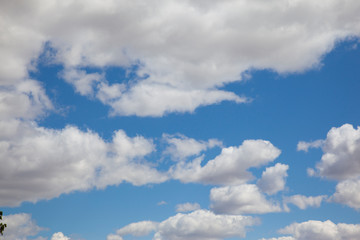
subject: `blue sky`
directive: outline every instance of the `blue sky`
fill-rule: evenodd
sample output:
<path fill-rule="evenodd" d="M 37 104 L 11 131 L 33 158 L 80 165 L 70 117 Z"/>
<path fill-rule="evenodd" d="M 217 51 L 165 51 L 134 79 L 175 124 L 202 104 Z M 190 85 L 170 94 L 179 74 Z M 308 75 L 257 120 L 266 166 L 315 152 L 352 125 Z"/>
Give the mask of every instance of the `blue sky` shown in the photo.
<path fill-rule="evenodd" d="M 47 1 L 36 0 L 0 3 L 0 50 L 0 206 L 7 224 L 3 238 L 7 240 L 99 240 L 153 239 L 158 240 L 200 240 L 247 239 L 251 240 L 358 239 L 360 235 L 360 137 L 358 105 L 360 101 L 360 49 L 359 4 L 356 0 L 344 2 L 336 0 L 326 2 L 276 0 L 272 1 L 231 0 L 227 1 Z"/>

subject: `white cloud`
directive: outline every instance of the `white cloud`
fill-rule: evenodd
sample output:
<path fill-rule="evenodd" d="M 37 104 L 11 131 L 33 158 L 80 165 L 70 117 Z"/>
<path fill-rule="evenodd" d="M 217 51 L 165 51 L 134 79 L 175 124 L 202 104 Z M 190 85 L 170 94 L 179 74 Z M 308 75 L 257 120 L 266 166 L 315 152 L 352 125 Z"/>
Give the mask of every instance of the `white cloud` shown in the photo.
<path fill-rule="evenodd" d="M 251 173 L 246 170 L 252 167 L 258 167 L 271 162 L 280 155 L 281 151 L 272 145 L 270 142 L 262 140 L 247 140 L 237 147 L 233 147 L 223 148 L 220 154 L 215 158 L 209 161 L 203 166 L 201 166 L 202 156 L 190 162 L 181 162 L 177 164 L 175 168 L 172 169 L 172 174 L 173 178 L 178 179 L 183 182 L 199 182 L 207 184 L 227 184 L 234 185 L 244 183 L 253 177 Z"/>
<path fill-rule="evenodd" d="M 284 197 L 284 200 L 283 200 L 285 207 L 285 209 L 289 209 L 288 208 L 286 205 L 289 203 L 293 204 L 299 208 L 301 209 L 305 209 L 309 207 L 320 207 L 321 204 L 323 200 L 324 200 L 328 197 L 324 195 L 318 196 L 307 196 L 309 197 L 302 195 L 294 195 L 289 197 Z"/>
<path fill-rule="evenodd" d="M 123 238 L 121 236 L 113 234 L 109 234 L 107 237 L 107 240 L 123 240 Z"/>
<path fill-rule="evenodd" d="M 245 237 L 246 233 L 246 226 L 252 226 L 258 223 L 257 219 L 251 217 L 245 216 L 218 215 L 206 210 L 198 210 L 187 214 L 182 214 L 180 213 L 160 223 L 159 228 L 154 237 L 157 240 L 167 239 L 182 240 L 192 239 L 205 240 L 214 240 L 235 237 Z"/>
<path fill-rule="evenodd" d="M 285 164 L 277 163 L 275 166 L 266 168 L 266 170 L 262 173 L 262 177 L 257 182 L 257 184 L 261 191 L 262 191 L 270 195 L 271 195 L 283 190 L 285 186 L 285 179 L 287 176 L 287 171 L 289 167 L 289 166 Z"/>
<path fill-rule="evenodd" d="M 185 203 L 176 205 L 176 212 L 189 212 L 200 209 L 200 205 L 197 203 L 190 203 L 189 202 Z"/>
<path fill-rule="evenodd" d="M 360 127 L 354 129 L 352 125 L 348 124 L 344 124 L 344 125 L 338 128 L 333 128 L 328 132 L 327 137 L 324 141 L 322 149 L 324 153 L 322 156 L 321 161 L 315 166 L 318 172 L 317 174 L 324 177 L 332 179 L 341 180 L 345 180 L 351 178 L 355 178 L 360 177 L 360 161 L 358 160 L 360 157 Z"/>
<path fill-rule="evenodd" d="M 17 205 L 24 201 L 30 201 L 35 202 L 40 199 L 50 199 L 58 196 L 63 193 L 67 193 L 78 190 L 86 190 L 94 187 L 103 188 L 109 185 L 115 185 L 125 181 L 129 182 L 135 185 L 141 185 L 149 183 L 159 183 L 168 179 L 167 175 L 159 172 L 141 159 L 154 150 L 153 142 L 140 136 L 130 138 L 121 130 L 114 133 L 112 142 L 106 142 L 95 133 L 90 131 L 84 132 L 75 127 L 69 126 L 61 130 L 55 130 L 38 127 L 35 123 L 14 120 L 10 121 L 0 121 L 0 161 L 1 165 L 0 174 L 0 205 Z"/>
<path fill-rule="evenodd" d="M 151 227 L 157 226 L 153 239 L 160 240 L 164 239 L 181 240 L 195 239 L 198 240 L 218 240 L 233 237 L 245 237 L 246 233 L 246 227 L 252 226 L 259 223 L 258 219 L 252 217 L 246 216 L 218 215 L 206 210 L 199 210 L 186 214 L 179 213 L 167 219 L 160 223 L 150 222 L 145 222 L 145 226 L 150 226 L 147 230 L 155 230 Z M 117 231 L 117 235 L 111 234 L 108 236 L 108 240 L 121 240 L 124 233 L 129 234 L 139 233 L 137 231 L 139 228 L 141 232 L 143 222 L 131 224 Z M 127 229 L 128 226 L 134 226 L 128 231 L 122 231 L 122 229 Z M 151 231 L 143 232 L 149 234 Z"/>
<path fill-rule="evenodd" d="M 211 89 L 181 89 L 163 84 L 151 83 L 152 84 L 144 83 L 139 83 L 133 87 L 127 92 L 123 92 L 121 96 L 119 96 L 115 99 L 110 99 L 109 103 L 112 108 L 111 115 L 125 115 L 150 116 L 159 117 L 167 113 L 174 112 L 178 112 L 183 113 L 188 112 L 192 113 L 198 107 L 219 103 L 226 100 L 229 101 L 234 101 L 238 103 L 243 103 L 248 101 L 248 99 L 235 95 L 234 93 L 221 90 Z"/>
<path fill-rule="evenodd" d="M 333 196 L 330 197 L 330 200 L 336 202 L 347 205 L 358 210 L 360 207 L 360 196 L 358 193 L 360 190 L 360 160 L 359 162 L 360 154 L 360 127 L 355 128 L 349 124 L 345 124 L 338 128 L 334 127 L 329 131 L 325 140 L 323 140 L 321 145 L 323 153 L 321 161 L 316 164 L 316 169 L 308 169 L 308 174 L 311 176 L 319 176 L 340 181 L 339 182 L 336 187 L 336 191 Z"/>
<path fill-rule="evenodd" d="M 117 231 L 116 233 L 120 236 L 130 235 L 137 236 L 145 236 L 150 234 L 152 232 L 157 230 L 159 223 L 150 221 L 142 221 L 140 222 L 132 223 L 118 230 Z"/>
<path fill-rule="evenodd" d="M 51 240 L 70 240 L 70 238 L 65 236 L 62 232 L 57 232 L 59 233 L 54 233 L 51 238 Z"/>
<path fill-rule="evenodd" d="M 322 57 L 333 49 L 335 43 L 348 37 L 360 35 L 359 13 L 360 3 L 356 0 L 349 0 L 346 5 L 340 0 L 319 3 L 310 0 L 290 2 L 286 0 L 262 1 L 240 0 L 201 2 L 173 0 L 149 1 L 134 0 L 130 4 L 126 1 L 73 0 L 67 1 L 55 0 L 51 1 L 35 0 L 30 4 L 26 1 L 21 1 L 16 4 L 2 2 L 0 8 L 1 36 L 0 77 L 2 84 L 11 85 L 20 79 L 26 78 L 29 69 L 33 68 L 45 42 L 54 48 L 51 60 L 61 64 L 67 69 L 80 69 L 88 67 L 106 68 L 108 66 L 118 66 L 128 68 L 134 65 L 138 65 L 136 81 L 127 84 L 127 90 L 114 100 L 106 103 L 113 107 L 113 114 L 148 116 L 160 116 L 169 112 L 193 112 L 197 107 L 217 103 L 226 100 L 240 102 L 244 100 L 233 93 L 218 90 L 226 83 L 240 80 L 242 73 L 250 69 L 272 69 L 278 72 L 298 72 L 320 66 Z M 81 78 L 72 82 L 82 94 L 91 92 L 90 80 Z"/>
<path fill-rule="evenodd" d="M 166 149 L 165 149 L 163 153 L 171 155 L 175 160 L 182 160 L 186 158 L 187 157 L 197 155 L 206 150 L 209 148 L 212 148 L 218 146 L 222 147 L 222 142 L 216 139 L 211 139 L 207 141 L 198 141 L 192 138 L 189 138 L 183 135 L 177 134 L 178 135 L 173 135 L 163 134 L 163 138 L 168 145 Z"/>
<path fill-rule="evenodd" d="M 307 240 L 311 239 L 322 240 L 357 240 L 360 233 L 360 225 L 339 223 L 340 224 L 336 224 L 329 220 L 323 222 L 319 221 L 310 220 L 310 221 L 299 223 L 294 223 L 278 231 L 283 234 L 291 234 L 294 240 Z"/>
<path fill-rule="evenodd" d="M 337 184 L 336 189 L 336 191 L 330 200 L 339 203 L 344 204 L 355 209 L 359 210 L 360 208 L 360 179 L 349 179 L 351 180 L 346 180 L 341 182 Z"/>
<path fill-rule="evenodd" d="M 317 141 L 310 142 L 300 141 L 297 145 L 297 150 L 299 151 L 303 151 L 308 152 L 308 149 L 311 148 L 318 148 L 323 146 L 324 142 L 323 140 L 315 140 Z"/>
<path fill-rule="evenodd" d="M 27 240 L 29 236 L 30 237 L 34 237 L 34 236 L 38 235 L 39 232 L 44 230 L 43 228 L 39 227 L 36 223 L 31 217 L 31 215 L 24 213 L 19 213 L 21 214 L 8 215 L 4 215 L 3 218 L 3 222 L 7 224 L 7 226 L 4 232 L 3 240 Z"/>
<path fill-rule="evenodd" d="M 157 205 L 159 206 L 168 204 L 167 203 L 167 202 L 162 200 L 163 201 L 158 202 Z"/>
<path fill-rule="evenodd" d="M 221 214 L 260 214 L 274 212 L 278 212 L 282 211 L 281 207 L 276 203 L 271 202 L 261 193 L 256 185 L 252 184 L 244 184 L 237 186 L 229 186 L 217 188 L 212 188 L 210 194 L 211 205 L 210 206 L 212 210 L 216 213 Z"/>
<path fill-rule="evenodd" d="M 267 239 L 263 238 L 260 240 L 296 240 L 292 237 L 281 237 L 277 238 L 265 238 Z"/>
<path fill-rule="evenodd" d="M 0 120 L 13 119 L 13 118 L 32 119 L 38 118 L 40 116 L 45 114 L 46 110 L 50 110 L 53 109 L 52 103 L 46 95 L 41 85 L 37 82 L 33 80 L 25 80 L 14 86 L 7 86 L 2 88 L 0 84 Z"/>
<path fill-rule="evenodd" d="M 0 85 L 10 86 L 15 85 L 23 79 L 28 78 L 28 71 L 31 67 L 31 62 L 37 58 L 42 49 L 44 41 L 46 41 L 44 34 L 35 27 L 29 26 L 30 19 L 26 17 L 16 20 L 16 16 L 23 16 L 28 15 L 32 11 L 28 8 L 32 6 L 24 1 L 18 4 L 23 4 L 23 9 L 16 4 L 2 2 L 0 10 L 0 37 L 0 52 L 2 53 L 0 57 Z"/>
<path fill-rule="evenodd" d="M 95 73 L 91 73 L 89 74 L 85 72 L 87 71 L 82 70 L 70 69 L 66 69 L 62 74 L 62 78 L 64 79 L 75 87 L 76 92 L 77 92 L 84 96 L 93 96 L 94 94 L 94 86 L 98 83 L 103 82 L 104 77 L 103 74 Z"/>

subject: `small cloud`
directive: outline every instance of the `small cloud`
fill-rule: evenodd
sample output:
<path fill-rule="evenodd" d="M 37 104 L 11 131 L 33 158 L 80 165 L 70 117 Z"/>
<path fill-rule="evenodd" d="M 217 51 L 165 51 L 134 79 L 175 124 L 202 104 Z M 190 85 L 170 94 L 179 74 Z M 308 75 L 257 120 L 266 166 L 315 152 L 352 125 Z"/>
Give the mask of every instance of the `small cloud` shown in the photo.
<path fill-rule="evenodd" d="M 324 140 L 315 140 L 317 141 L 310 142 L 300 141 L 297 145 L 297 151 L 303 151 L 308 152 L 308 149 L 311 148 L 319 148 L 323 146 L 324 142 Z"/>
<path fill-rule="evenodd" d="M 301 195 L 292 195 L 294 196 L 286 197 L 284 199 L 284 209 L 288 209 L 287 204 L 290 203 L 294 205 L 303 210 L 308 208 L 309 207 L 320 207 L 321 204 L 323 200 L 324 200 L 328 197 L 326 195 L 316 196 L 309 196 L 309 197 Z"/>
<path fill-rule="evenodd" d="M 192 203 L 186 202 L 188 203 L 180 204 L 176 205 L 176 212 L 189 212 L 200 209 L 200 205 L 197 203 Z"/>
<path fill-rule="evenodd" d="M 168 203 L 165 201 L 161 201 L 157 203 L 158 206 L 165 205 Z"/>
<path fill-rule="evenodd" d="M 307 172 L 308 176 L 312 177 L 315 176 L 316 176 L 316 171 L 312 168 L 307 168 Z"/>

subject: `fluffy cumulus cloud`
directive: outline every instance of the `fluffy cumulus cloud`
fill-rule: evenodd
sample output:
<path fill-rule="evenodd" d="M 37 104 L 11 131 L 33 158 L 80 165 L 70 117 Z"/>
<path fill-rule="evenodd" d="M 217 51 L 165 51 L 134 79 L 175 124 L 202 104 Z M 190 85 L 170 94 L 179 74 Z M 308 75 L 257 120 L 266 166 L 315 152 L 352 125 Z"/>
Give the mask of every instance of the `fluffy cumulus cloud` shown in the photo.
<path fill-rule="evenodd" d="M 70 240 L 70 238 L 65 236 L 62 232 L 57 232 L 59 233 L 54 233 L 51 238 L 51 240 Z"/>
<path fill-rule="evenodd" d="M 5 37 L 1 38 L 0 74 L 1 84 L 8 85 L 27 77 L 28 71 L 36 67 L 37 58 L 46 45 L 54 49 L 45 55 L 51 61 L 63 65 L 64 71 L 76 74 L 64 74 L 64 79 L 74 85 L 76 90 L 83 95 L 92 94 L 113 108 L 113 114 L 149 116 L 160 116 L 168 112 L 191 112 L 200 106 L 212 104 L 226 100 L 244 103 L 246 99 L 219 88 L 227 83 L 241 80 L 241 73 L 249 69 L 272 69 L 278 72 L 297 72 L 319 66 L 323 55 L 329 52 L 334 46 L 336 42 L 360 34 L 359 1 L 350 0 L 345 4 L 340 0 L 335 0 L 319 3 L 310 0 L 298 1 L 277 0 L 273 1 L 230 0 L 226 1 L 183 1 L 177 0 L 145 1 L 135 0 L 130 4 L 125 0 L 116 1 L 82 0 L 78 1 L 40 0 L 29 2 L 24 0 L 15 2 L 2 2 L 0 10 L 1 22 L 0 35 Z M 108 84 L 102 73 L 107 66 L 115 66 L 131 69 L 135 67 L 135 79 L 121 87 L 117 83 Z M 99 72 L 86 73 L 86 67 L 95 67 Z"/>
<path fill-rule="evenodd" d="M 163 182 L 167 179 L 166 175 L 157 171 L 142 160 L 144 156 L 155 150 L 152 141 L 139 136 L 130 138 L 122 130 L 115 132 L 111 142 L 106 142 L 95 133 L 88 131 L 82 131 L 75 127 L 69 126 L 60 130 L 47 129 L 38 126 L 34 123 L 17 120 L 8 121 L 0 121 L 0 161 L 1 165 L 0 174 L 0 205 L 17 205 L 24 201 L 30 201 L 35 202 L 40 199 L 50 199 L 63 193 L 67 193 L 77 190 L 86 190 L 94 187 L 101 188 L 126 181 L 138 185 Z"/>
<path fill-rule="evenodd" d="M 346 180 L 339 183 L 336 187 L 336 191 L 330 200 L 336 202 L 349 206 L 358 210 L 360 209 L 360 179 L 355 179 L 357 180 L 349 179 L 351 180 Z"/>
<path fill-rule="evenodd" d="M 355 128 L 349 124 L 345 124 L 342 126 L 337 128 L 335 127 L 331 129 L 328 133 L 326 138 L 323 143 L 322 149 L 324 153 L 322 156 L 321 160 L 316 166 L 317 174 L 324 177 L 337 180 L 345 180 L 351 178 L 355 178 L 360 177 L 360 129 L 359 127 Z"/>
<path fill-rule="evenodd" d="M 176 205 L 176 212 L 189 212 L 200 209 L 200 205 L 197 203 L 190 203 L 189 202 L 185 203 Z"/>
<path fill-rule="evenodd" d="M 287 176 L 287 171 L 289 167 L 289 166 L 285 164 L 277 163 L 275 166 L 266 168 L 266 170 L 262 173 L 262 177 L 257 182 L 258 187 L 264 192 L 271 195 L 283 190 L 285 186 L 285 179 Z"/>
<path fill-rule="evenodd" d="M 258 167 L 273 161 L 275 159 L 280 155 L 281 151 L 270 143 L 270 142 L 262 140 L 246 140 L 240 146 L 223 148 L 219 155 L 202 166 L 203 157 L 199 157 L 192 161 L 188 162 L 180 162 L 171 170 L 173 178 L 178 179 L 183 182 L 199 182 L 207 184 L 228 184 L 232 185 L 241 184 L 253 178 L 252 174 L 246 170 L 252 167 Z"/>
<path fill-rule="evenodd" d="M 21 213 L 19 214 L 7 215 L 3 216 L 3 220 L 7 225 L 6 229 L 4 232 L 4 237 L 3 235 L 4 240 L 26 240 L 30 237 L 35 237 L 39 234 L 38 233 L 45 229 L 38 226 L 35 221 L 31 218 L 31 215 L 25 213 Z M 37 239 L 43 239 L 39 237 L 38 237 Z"/>
<path fill-rule="evenodd" d="M 169 239 L 178 240 L 186 240 L 190 239 L 205 240 L 218 240 L 233 237 L 238 237 L 242 238 L 246 236 L 246 227 L 252 226 L 258 224 L 258 219 L 246 216 L 221 215 L 217 215 L 207 210 L 199 210 L 186 214 L 179 213 L 159 223 L 146 221 L 146 222 L 133 223 L 117 231 L 117 234 L 112 234 L 108 236 L 107 240 L 121 240 L 123 235 L 130 234 L 135 236 L 139 232 L 150 234 L 151 231 L 156 231 L 152 239 L 161 240 Z M 144 227 L 145 225 L 146 231 L 143 232 Z"/>
<path fill-rule="evenodd" d="M 210 196 L 211 203 L 210 207 L 215 213 L 224 214 L 261 214 L 273 212 L 278 212 L 282 211 L 282 210 L 278 203 L 275 203 L 268 200 L 266 198 L 260 191 L 256 185 L 252 184 L 244 184 L 237 186 L 229 186 L 211 189 Z"/>
<path fill-rule="evenodd" d="M 339 223 L 340 224 L 336 224 L 329 220 L 323 222 L 310 220 L 310 221 L 299 223 L 294 223 L 288 226 L 283 229 L 279 230 L 280 233 L 285 234 L 292 235 L 288 239 L 301 240 L 315 239 L 318 240 L 357 240 L 360 235 L 360 225 Z M 279 240 L 283 238 L 281 238 L 275 238 Z"/>
<path fill-rule="evenodd" d="M 122 236 L 128 235 L 139 236 L 144 236 L 148 235 L 152 232 L 156 230 L 158 227 L 159 223 L 150 221 L 142 221 L 140 222 L 132 223 L 116 231 L 117 235 Z"/>
<path fill-rule="evenodd" d="M 324 200 L 328 197 L 324 195 L 318 196 L 309 196 L 309 197 L 301 195 L 292 195 L 294 196 L 284 197 L 283 202 L 286 210 L 289 210 L 287 206 L 287 204 L 291 203 L 301 209 L 305 209 L 309 207 L 320 207 L 321 204 L 323 200 Z"/>
<path fill-rule="evenodd" d="M 186 158 L 187 157 L 197 155 L 206 150 L 217 146 L 222 146 L 222 142 L 216 139 L 211 139 L 207 141 L 198 141 L 192 138 L 189 138 L 183 135 L 177 134 L 179 135 L 172 135 L 164 134 L 163 137 L 164 141 L 168 144 L 167 148 L 165 149 L 163 153 L 169 155 L 174 159 L 177 160 L 181 160 Z"/>
<path fill-rule="evenodd" d="M 360 154 L 360 127 L 355 128 L 349 124 L 344 124 L 343 126 L 333 128 L 329 131 L 325 140 L 321 140 L 321 146 L 323 153 L 321 161 L 316 164 L 316 169 L 309 169 L 309 174 L 324 177 L 330 179 L 338 180 L 339 182 L 336 187 L 336 193 L 329 199 L 332 201 L 347 205 L 358 210 L 360 207 L 360 196 L 357 190 L 360 190 L 360 160 L 359 162 Z"/>

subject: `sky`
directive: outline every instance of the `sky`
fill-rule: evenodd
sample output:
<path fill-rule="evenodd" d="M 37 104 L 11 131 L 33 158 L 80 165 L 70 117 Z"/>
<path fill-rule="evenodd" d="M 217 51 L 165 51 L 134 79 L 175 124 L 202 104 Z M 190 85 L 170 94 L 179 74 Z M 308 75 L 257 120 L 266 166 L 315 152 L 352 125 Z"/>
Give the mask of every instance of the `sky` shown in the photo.
<path fill-rule="evenodd" d="M 132 0 L 20 0 L 0 2 L 0 208 L 4 213 L 3 221 L 7 226 L 1 239 L 8 240 L 219 240 L 223 239 L 276 240 L 357 240 L 360 235 L 360 78 L 360 2 L 356 0 L 299 1 L 295 0 L 164 0 L 149 1 Z"/>

